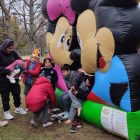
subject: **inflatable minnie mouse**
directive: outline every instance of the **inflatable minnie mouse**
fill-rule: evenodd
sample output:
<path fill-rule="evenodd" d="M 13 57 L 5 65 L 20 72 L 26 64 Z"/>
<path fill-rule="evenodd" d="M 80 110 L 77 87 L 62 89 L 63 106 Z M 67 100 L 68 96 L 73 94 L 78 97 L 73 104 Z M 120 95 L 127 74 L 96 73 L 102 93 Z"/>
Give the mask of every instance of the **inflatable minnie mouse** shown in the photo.
<path fill-rule="evenodd" d="M 73 10 L 71 8 L 70 4 L 70 0 L 43 0 L 42 3 L 42 11 L 44 15 L 49 21 L 47 29 L 46 40 L 47 47 L 49 48 L 51 57 L 52 57 L 56 64 L 60 65 L 61 66 L 65 64 L 70 64 L 72 69 L 76 69 L 80 67 L 81 67 L 80 60 L 80 47 L 77 40 L 76 28 L 77 16 Z M 58 33 L 56 33 L 56 25 L 60 17 L 66 17 L 69 23 L 72 27 L 71 35 L 68 39 L 64 38 L 67 33 L 68 32 L 63 32 L 63 34 L 61 34 L 62 32 L 60 29 Z M 66 23 L 65 22 L 60 25 L 61 26 L 69 27 L 67 25 L 67 22 L 66 25 L 63 25 Z M 61 45 L 58 45 L 56 44 L 64 44 L 63 47 L 57 47 Z M 59 35 L 58 36 L 54 36 L 55 33 Z M 64 41 L 65 39 L 65 43 Z M 62 55 L 63 54 L 65 55 Z"/>

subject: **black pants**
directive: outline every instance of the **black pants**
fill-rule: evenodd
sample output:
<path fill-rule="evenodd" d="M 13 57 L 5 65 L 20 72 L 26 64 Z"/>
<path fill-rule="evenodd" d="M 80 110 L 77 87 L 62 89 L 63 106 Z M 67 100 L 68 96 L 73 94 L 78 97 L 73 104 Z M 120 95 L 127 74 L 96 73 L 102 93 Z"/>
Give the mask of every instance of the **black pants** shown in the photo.
<path fill-rule="evenodd" d="M 20 95 L 21 89 L 19 84 L 18 81 L 14 84 L 9 83 L 9 84 L 5 86 L 0 88 L 0 92 L 2 100 L 3 108 L 4 111 L 8 111 L 10 108 L 9 102 L 10 100 L 10 92 L 12 94 L 14 102 L 14 106 L 17 107 L 19 107 L 21 103 L 21 100 Z"/>

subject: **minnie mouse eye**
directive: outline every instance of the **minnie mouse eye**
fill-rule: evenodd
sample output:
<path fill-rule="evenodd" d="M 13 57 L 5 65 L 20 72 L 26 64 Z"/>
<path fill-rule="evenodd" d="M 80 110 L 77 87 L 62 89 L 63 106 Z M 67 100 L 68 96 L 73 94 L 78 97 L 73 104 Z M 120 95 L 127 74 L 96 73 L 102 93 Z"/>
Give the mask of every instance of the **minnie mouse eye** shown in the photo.
<path fill-rule="evenodd" d="M 64 41 L 65 36 L 62 36 L 61 40 L 60 40 L 62 44 Z"/>
<path fill-rule="evenodd" d="M 67 51 L 68 51 L 71 43 L 71 38 L 68 38 L 64 44 L 64 50 Z"/>
<path fill-rule="evenodd" d="M 57 48 L 60 48 L 64 42 L 65 40 L 65 34 L 63 33 L 58 40 L 57 44 Z"/>
<path fill-rule="evenodd" d="M 70 46 L 71 40 L 69 38 L 67 41 L 67 45 Z"/>

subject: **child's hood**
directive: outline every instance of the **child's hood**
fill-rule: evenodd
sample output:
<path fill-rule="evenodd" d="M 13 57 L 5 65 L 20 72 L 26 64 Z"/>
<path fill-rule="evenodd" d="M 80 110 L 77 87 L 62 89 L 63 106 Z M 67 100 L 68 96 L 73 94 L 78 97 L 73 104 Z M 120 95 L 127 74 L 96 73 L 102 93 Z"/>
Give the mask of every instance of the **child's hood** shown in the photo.
<path fill-rule="evenodd" d="M 44 76 L 40 76 L 40 77 L 36 79 L 35 84 L 34 82 L 35 85 L 45 83 L 50 83 L 49 79 L 48 79 Z"/>

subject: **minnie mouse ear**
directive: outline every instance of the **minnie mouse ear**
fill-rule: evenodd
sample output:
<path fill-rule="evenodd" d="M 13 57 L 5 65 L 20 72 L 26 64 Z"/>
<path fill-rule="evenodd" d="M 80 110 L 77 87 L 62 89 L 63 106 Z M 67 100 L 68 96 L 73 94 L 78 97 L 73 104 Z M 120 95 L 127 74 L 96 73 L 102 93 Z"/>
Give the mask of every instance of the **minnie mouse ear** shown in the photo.
<path fill-rule="evenodd" d="M 58 20 L 61 14 L 61 9 L 60 9 L 58 0 L 57 1 L 55 0 L 42 0 L 42 12 L 45 18 L 49 20 L 49 21 L 53 23 L 57 23 Z"/>

